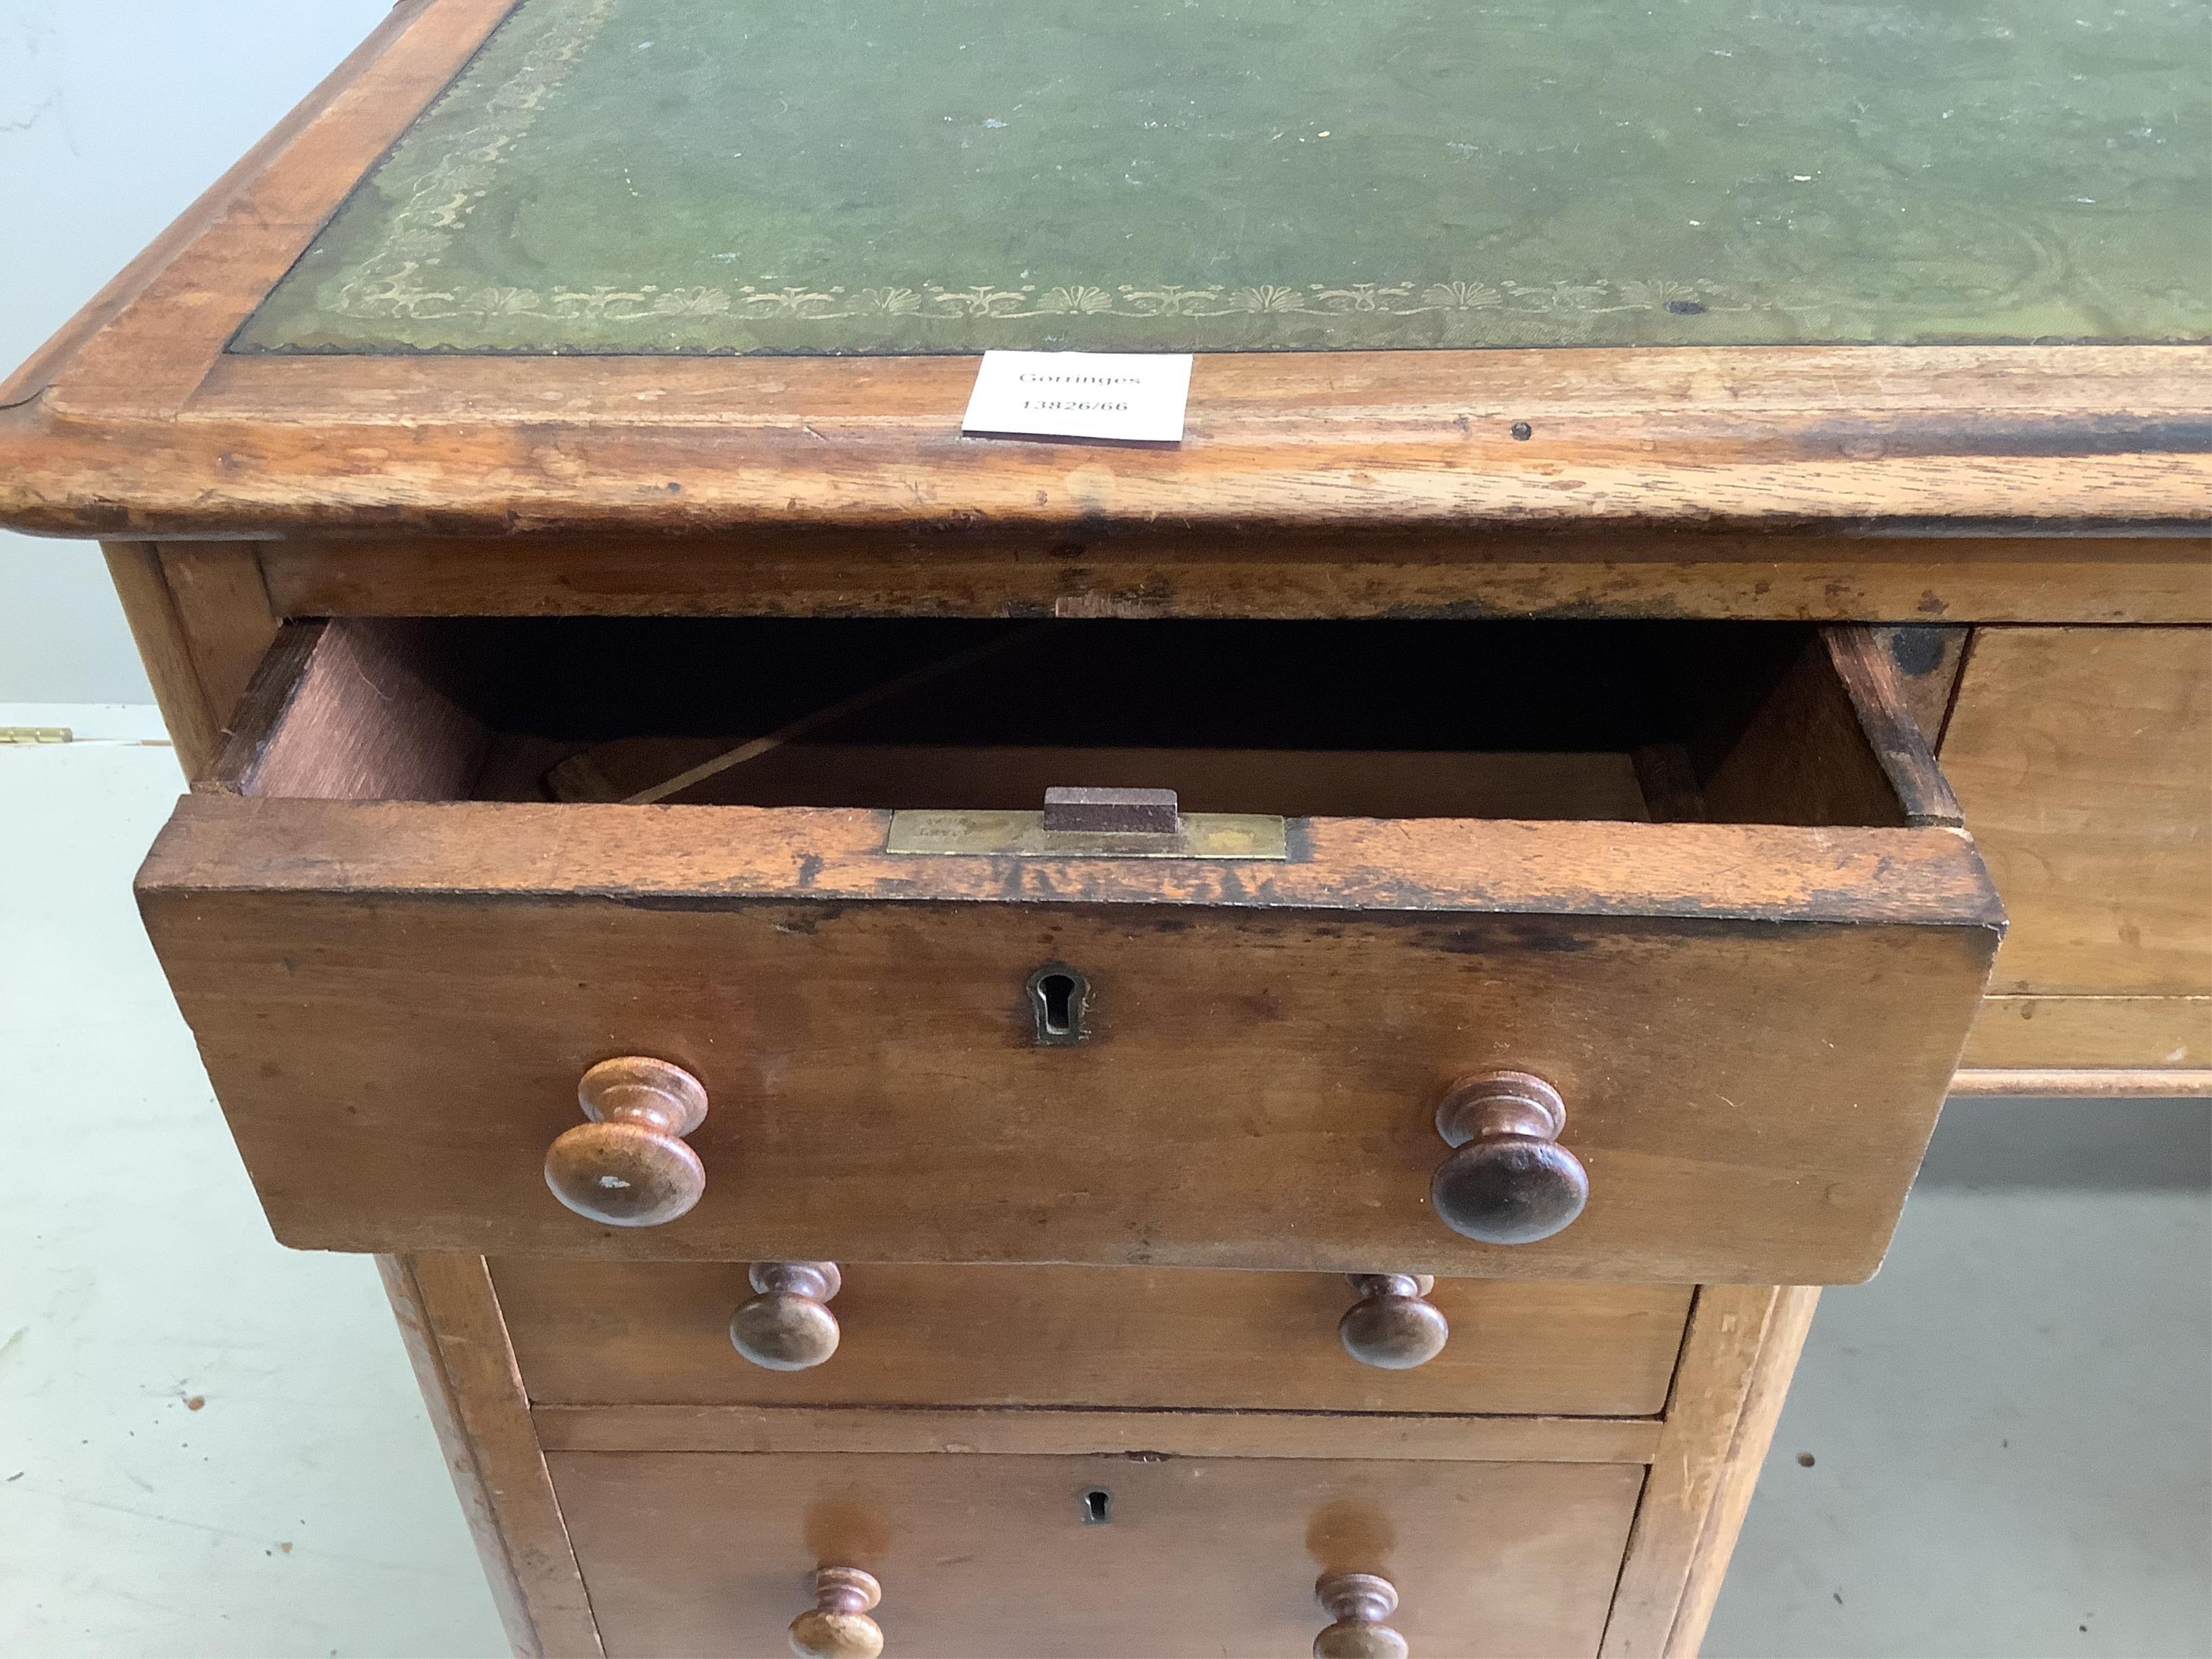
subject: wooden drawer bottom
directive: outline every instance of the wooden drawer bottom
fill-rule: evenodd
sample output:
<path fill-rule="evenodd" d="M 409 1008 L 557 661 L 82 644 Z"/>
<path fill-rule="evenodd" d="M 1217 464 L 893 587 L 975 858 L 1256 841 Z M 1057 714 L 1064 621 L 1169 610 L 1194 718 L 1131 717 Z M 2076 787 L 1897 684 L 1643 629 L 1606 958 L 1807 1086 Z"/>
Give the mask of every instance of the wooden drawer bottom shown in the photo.
<path fill-rule="evenodd" d="M 1397 1585 L 1402 1602 L 1389 1621 L 1424 1659 L 1595 1654 L 1645 1472 L 1640 1465 L 1312 1461 L 1096 1456 L 552 1453 L 548 1461 L 609 1659 L 787 1655 L 786 1626 L 809 1606 L 818 1565 L 860 1565 L 878 1577 L 884 1592 L 875 1615 L 898 1659 L 1163 1659 L 1304 1654 L 1323 1624 L 1312 1589 L 1321 1572 L 1378 1571 Z"/>

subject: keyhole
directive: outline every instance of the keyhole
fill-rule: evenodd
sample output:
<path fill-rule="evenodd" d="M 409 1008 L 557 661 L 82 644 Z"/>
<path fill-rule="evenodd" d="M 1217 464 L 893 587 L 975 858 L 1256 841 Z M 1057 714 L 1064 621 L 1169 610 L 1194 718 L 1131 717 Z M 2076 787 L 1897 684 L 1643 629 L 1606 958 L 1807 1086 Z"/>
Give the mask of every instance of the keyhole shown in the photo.
<path fill-rule="evenodd" d="M 1062 972 L 1047 975 L 1040 982 L 1039 988 L 1044 1001 L 1043 1020 L 1045 1031 L 1049 1035 L 1062 1036 L 1072 1034 L 1074 1029 L 1073 1003 L 1076 986 L 1073 977 Z"/>
<path fill-rule="evenodd" d="M 1110 1520 L 1111 1493 L 1104 1489 L 1095 1488 L 1085 1491 L 1081 1496 L 1085 1523 L 1088 1525 L 1108 1524 Z"/>
<path fill-rule="evenodd" d="M 1038 1043 L 1050 1047 L 1081 1042 L 1087 1036 L 1086 1019 L 1087 983 L 1079 973 L 1061 964 L 1047 964 L 1031 975 L 1028 986 Z"/>

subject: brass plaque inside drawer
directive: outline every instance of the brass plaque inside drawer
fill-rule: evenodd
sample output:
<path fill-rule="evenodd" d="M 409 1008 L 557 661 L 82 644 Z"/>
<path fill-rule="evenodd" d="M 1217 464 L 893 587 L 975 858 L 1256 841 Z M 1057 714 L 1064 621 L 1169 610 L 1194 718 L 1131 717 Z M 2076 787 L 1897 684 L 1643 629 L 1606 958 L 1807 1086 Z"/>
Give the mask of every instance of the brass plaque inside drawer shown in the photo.
<path fill-rule="evenodd" d="M 1285 819 L 1277 815 L 1184 813 L 1176 831 L 1154 833 L 1048 830 L 1042 811 L 908 810 L 893 812 L 885 851 L 896 854 L 954 854 L 1063 858 L 1164 858 L 1282 860 L 1287 857 Z"/>

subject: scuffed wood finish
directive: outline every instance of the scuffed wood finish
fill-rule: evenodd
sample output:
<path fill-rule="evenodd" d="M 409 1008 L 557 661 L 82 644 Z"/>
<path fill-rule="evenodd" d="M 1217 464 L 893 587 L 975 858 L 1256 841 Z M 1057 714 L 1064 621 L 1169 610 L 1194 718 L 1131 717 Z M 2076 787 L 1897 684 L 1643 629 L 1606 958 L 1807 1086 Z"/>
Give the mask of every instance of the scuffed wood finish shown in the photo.
<path fill-rule="evenodd" d="M 2160 526 L 2212 518 L 2207 349 L 2197 347 L 1710 348 L 1214 355 L 1194 375 L 1188 440 L 1173 450 L 1121 451 L 963 440 L 957 428 L 974 367 L 963 358 L 223 357 L 222 346 L 333 208 L 495 25 L 507 0 L 435 0 L 409 8 L 178 234 L 9 387 L 18 406 L 0 412 L 0 521 L 52 534 L 275 534 L 309 528 L 696 531 L 757 526 L 1181 526 L 1212 536 L 1317 526 L 1443 529 L 1515 523 L 1799 526 L 1821 520 Z"/>
<path fill-rule="evenodd" d="M 1054 1267 L 927 1267 L 846 1263 L 834 1306 L 843 1334 L 834 1357 L 816 1370 L 779 1376 L 749 1364 L 729 1349 L 729 1317 L 752 1294 L 747 1268 L 738 1263 L 613 1262 L 521 1257 L 496 1260 L 491 1267 L 531 1398 L 539 1406 L 571 1404 L 1107 1407 L 1619 1416 L 1656 1414 L 1666 1400 L 1691 1297 L 1687 1286 L 1443 1279 L 1428 1295 L 1452 1327 L 1449 1343 L 1418 1370 L 1385 1373 L 1355 1362 L 1340 1346 L 1336 1329 L 1353 1292 L 1335 1275 Z"/>
<path fill-rule="evenodd" d="M 723 360 L 650 360 L 665 423 L 611 415 L 556 418 L 556 405 L 617 400 L 626 359 L 422 360 L 406 372 L 441 378 L 497 368 L 513 381 L 465 415 L 409 409 L 404 429 L 352 409 L 341 385 L 318 389 L 337 405 L 319 419 L 288 410 L 264 380 L 167 421 L 113 418 L 63 384 L 27 410 L 0 414 L 0 523 L 49 535 L 258 535 L 370 527 L 708 532 L 769 525 L 1117 526 L 1169 523 L 1208 537 L 1298 526 L 1647 524 L 1789 529 L 1814 520 L 2159 526 L 2203 519 L 2212 477 L 2199 408 L 2131 418 L 2117 442 L 2095 430 L 2113 417 L 2052 413 L 2035 406 L 2095 357 L 2110 361 L 2109 393 L 2155 405 L 2201 398 L 2212 355 L 2194 347 L 1920 349 L 1683 348 L 1656 352 L 1331 354 L 1308 367 L 1287 353 L 1206 358 L 1193 384 L 1189 437 L 1177 450 L 1136 452 L 963 440 L 957 428 L 974 368 L 959 359 L 778 360 L 771 369 Z M 1753 382 L 1798 385 L 1808 407 L 1767 416 L 1768 436 L 1746 441 L 1741 397 Z M 224 364 L 216 380 L 374 369 L 380 360 L 349 357 Z M 1694 357 L 1711 401 L 1691 406 L 1697 387 L 1646 387 L 1651 364 Z M 759 408 L 753 424 L 676 424 L 701 396 Z M 1929 359 L 1947 360 L 1934 377 L 1992 415 L 1943 415 L 1926 403 Z M 1507 430 L 1517 417 L 1535 424 L 1543 441 L 1516 444 Z M 1888 459 L 1850 459 L 1849 446 L 1887 453 Z"/>
<path fill-rule="evenodd" d="M 399 623 L 289 629 L 249 697 L 221 788 L 184 803 L 141 877 L 143 909 L 280 1236 L 302 1246 L 763 1260 L 1054 1261 L 1608 1278 L 1848 1280 L 1878 1261 L 1977 997 L 2000 918 L 1970 841 L 1953 828 L 1819 828 L 1921 817 L 1940 787 L 1892 680 L 1851 668 L 1863 632 L 1816 635 L 1711 780 L 1710 814 L 1784 823 L 1299 819 L 1285 862 L 889 855 L 884 811 L 268 799 L 452 793 L 473 768 L 481 731 L 415 676 Z M 724 1103 L 694 1141 L 709 1178 L 699 1208 L 631 1243 L 552 1206 L 535 1176 L 544 1146 L 573 1126 L 572 1080 L 613 1053 L 683 1066 Z M 1425 1205 L 1437 1100 L 1455 1078 L 1498 1069 L 1536 1073 L 1577 1103 L 1565 1145 L 1591 1177 L 1591 1212 L 1559 1237 L 1483 1243 L 1454 1237 Z M 1040 962 L 1073 963 L 1091 988 L 1085 1042 L 1039 1048 L 1024 988 Z"/>
<path fill-rule="evenodd" d="M 1699 1530 L 1684 1589 L 1663 1649 L 1668 1659 L 1696 1659 L 1731 1556 L 1766 1457 L 1817 1304 L 1820 1291 L 1812 1286 L 1780 1288 L 1725 1456 L 1719 1482 Z"/>
<path fill-rule="evenodd" d="M 1665 1426 L 1644 1490 L 1606 1631 L 1602 1659 L 1629 1659 L 1664 1654 L 1692 1579 L 1711 1512 L 1739 1474 L 1729 1456 L 1758 1377 L 1760 1357 L 1791 1307 L 1788 1291 L 1771 1285 L 1705 1285 L 1698 1291 L 1677 1378 L 1666 1412 Z M 1777 1359 L 1784 1383 L 1796 1352 L 1784 1364 L 1778 1346 Z M 1747 1478 L 1757 1477 L 1754 1460 Z"/>
<path fill-rule="evenodd" d="M 825 1452 L 972 1455 L 1109 1455 L 1137 1457 L 1307 1458 L 1436 1462 L 1650 1462 L 1662 1434 L 1657 1419 L 1284 1412 L 963 1408 L 942 1407 L 645 1406 L 538 1406 L 532 1414 L 545 1450 L 701 1453 Z"/>
<path fill-rule="evenodd" d="M 1823 629 L 1808 642 L 1774 695 L 1758 710 L 1741 738 L 1703 786 L 1702 804 L 1707 816 L 1728 821 L 1956 826 L 1960 812 L 1904 700 L 1903 687 L 1869 629 L 1846 628 Z"/>
<path fill-rule="evenodd" d="M 261 576 L 258 552 L 252 545 L 166 546 L 145 543 L 111 543 L 104 550 L 110 572 L 186 777 L 198 781 L 212 770 L 225 743 L 225 725 L 274 640 L 277 627 Z"/>
<path fill-rule="evenodd" d="M 160 547 L 161 565 L 210 708 L 228 723 L 276 636 L 278 626 L 263 578 L 255 544 L 172 544 Z"/>
<path fill-rule="evenodd" d="M 599 1659 L 603 1651 L 574 1555 L 548 1474 L 484 1263 L 478 1258 L 386 1255 L 379 1267 L 512 1644 L 524 1659 Z"/>
<path fill-rule="evenodd" d="M 1929 750 L 1940 751 L 1972 632 L 1968 627 L 1917 623 L 1872 629 L 1874 647 L 1885 657 L 1900 690 L 1905 711 L 1911 715 Z"/>
<path fill-rule="evenodd" d="M 181 766 L 188 779 L 198 779 L 210 771 L 223 745 L 222 720 L 201 678 L 191 643 L 155 544 L 116 542 L 104 545 L 106 562 Z"/>
<path fill-rule="evenodd" d="M 1316 1575 L 1386 1575 L 1416 1652 L 1686 1656 L 1696 1647 L 1813 1305 L 1799 1282 L 1868 1273 L 1886 1242 L 1995 945 L 1997 905 L 1926 750 L 1943 743 L 2021 924 L 1960 1087 L 2136 1093 L 2212 1079 L 2210 635 L 2013 631 L 1990 623 L 2212 623 L 2212 351 L 2201 347 L 1272 354 L 1201 359 L 1183 446 L 1131 452 L 962 439 L 968 361 L 224 356 L 224 343 L 347 191 L 497 24 L 511 0 L 406 0 L 356 56 L 0 392 L 0 522 L 112 540 L 108 557 L 197 796 L 165 833 L 141 883 L 145 911 L 275 1224 L 295 1243 L 471 1252 L 387 1259 L 386 1277 L 519 1650 L 599 1655 L 571 1522 L 616 1653 L 779 1652 L 833 1570 L 884 1573 L 895 1654 L 1298 1652 L 1312 1638 Z M 889 857 L 881 811 L 489 805 L 495 734 L 416 669 L 407 617 L 808 614 L 1009 617 L 1645 616 L 1884 622 L 1818 641 L 1731 757 L 1652 744 L 1560 823 L 1314 819 L 1270 868 Z M 1564 1090 L 1591 1208 L 1555 1239 L 1486 1247 L 1446 1232 L 1426 1202 L 1437 1102 L 1454 1078 L 1490 1066 L 1535 1069 Z M 714 1091 L 699 1208 L 641 1236 L 563 1212 L 539 1173 L 587 1066 L 626 1054 L 687 1066 Z M 1362 1367 L 1338 1346 L 1349 1272 L 1413 1285 L 1434 1270 L 1450 1342 L 1412 1370 Z M 826 1364 L 770 1373 L 732 1351 L 730 1312 L 805 1268 L 845 1328 Z M 1046 960 L 1075 963 L 1092 993 L 1088 1042 L 1037 1048 L 1022 988 Z M 1586 822 L 1642 793 L 1659 823 Z M 389 618 L 287 630 L 257 672 L 279 617 Z"/>
<path fill-rule="evenodd" d="M 2212 1066 L 2212 629 L 1978 629 L 1945 743 L 1945 763 L 2016 925 L 1994 972 L 1994 999 L 1970 1042 L 1968 1065 L 2008 1069 L 2133 1066 L 2158 1070 Z"/>
<path fill-rule="evenodd" d="M 649 808 L 504 803 L 446 804 L 246 798 L 208 793 L 182 803 L 150 854 L 145 878 L 155 887 L 205 893 L 466 896 L 507 901 L 580 897 L 641 909 L 662 901 L 736 906 L 750 899 L 846 903 L 1185 904 L 1258 911 L 1304 909 L 1439 916 L 1481 913 L 1996 927 L 2002 915 L 1969 839 L 1952 830 L 1484 820 L 1305 819 L 1301 856 L 1284 863 L 1033 859 L 884 854 L 890 814 L 862 809 Z"/>
<path fill-rule="evenodd" d="M 950 530 L 641 537 L 613 529 L 601 535 L 455 538 L 390 532 L 346 538 L 294 538 L 264 545 L 264 560 L 279 607 L 290 615 L 875 615 L 1312 617 L 1593 615 L 1922 623 L 1932 616 L 2002 622 L 2212 622 L 2212 538 L 2203 535 L 2114 536 L 1872 535 L 1796 531 L 1750 535 L 1621 528 L 1601 534 L 1494 527 L 1382 535 L 1353 526 L 1323 536 L 1286 532 L 1241 540 L 1158 530 L 997 534 Z"/>
<path fill-rule="evenodd" d="M 1996 938 L 1985 895 L 1912 887 L 1913 837 L 1954 831 L 1890 831 L 1889 890 L 1866 896 L 1899 921 L 1747 927 L 1723 918 L 1542 914 L 1532 891 L 1485 915 L 1408 884 L 1414 870 L 1480 867 L 1500 826 L 1311 824 L 1311 859 L 1252 882 L 1209 869 L 1194 895 L 1171 860 L 998 873 L 975 860 L 990 903 L 922 904 L 965 859 L 883 860 L 880 815 L 763 813 L 732 809 L 363 807 L 191 799 L 141 878 L 141 906 L 278 1236 L 297 1246 L 759 1260 L 1043 1261 L 1607 1278 L 1852 1279 L 1878 1262 L 1950 1073 Z M 1541 1071 L 1577 1103 L 1569 1137 L 1593 1181 L 1590 1209 L 1556 1238 L 1507 1247 L 1460 1239 L 1428 1212 L 1436 1103 L 1453 1077 L 1498 1065 Z M 619 1237 L 559 1208 L 538 1174 L 545 1146 L 573 1121 L 574 1079 L 609 1051 L 653 1054 L 694 1072 L 720 1105 L 691 1139 L 708 1172 L 699 1206 L 668 1225 Z M 1038 962 L 1061 960 L 1089 976 L 1093 1038 L 1073 1048 L 1037 1047 L 1023 987 Z M 417 830 L 500 860 L 536 893 L 507 895 L 424 854 Z M 362 833 L 270 836 L 264 812 L 306 809 Z M 841 883 L 878 860 L 899 897 L 837 902 Z M 1745 872 L 1735 826 L 1662 825 L 1649 833 L 1717 833 L 1716 865 Z M 757 860 L 799 877 L 775 898 L 738 896 Z M 631 827 L 697 837 L 693 854 L 660 865 Z M 579 813 L 627 814 L 594 854 Z M 573 852 L 613 866 L 615 889 L 574 877 Z M 1522 826 L 1547 838 L 1543 860 L 1574 855 L 1564 826 Z M 1390 849 L 1381 865 L 1340 862 L 1370 836 Z M 1418 860 L 1419 828 L 1455 857 Z M 550 840 L 517 834 L 542 813 Z M 1377 912 L 1357 901 L 1438 907 Z"/>
<path fill-rule="evenodd" d="M 884 1626 L 893 1651 L 909 1659 L 1083 1659 L 1304 1652 L 1314 1639 L 1317 1573 L 1386 1572 L 1404 1598 L 1394 1621 L 1416 1652 L 1460 1658 L 1594 1653 L 1643 1471 L 1638 1465 L 1050 1457 L 556 1453 L 550 1459 L 611 1656 L 781 1655 L 786 1623 L 812 1601 L 812 1572 L 823 1564 L 863 1567 L 884 1583 Z M 1104 1520 L 1092 1521 L 1090 1492 L 1103 1494 Z"/>
<path fill-rule="evenodd" d="M 1629 758 L 1620 754 L 1394 750 L 1212 750 L 1188 746 L 1114 749 L 834 744 L 782 747 L 680 788 L 672 788 L 692 756 L 715 750 L 722 739 L 617 739 L 560 764 L 548 781 L 563 800 L 621 800 L 620 784 L 635 781 L 633 798 L 665 788 L 672 805 L 882 805 L 957 810 L 1012 800 L 1031 807 L 1068 776 L 1109 787 L 1173 787 L 1185 811 L 1224 811 L 1224 804 L 1265 799 L 1279 815 L 1295 817 L 1423 817 L 1642 820 L 1652 817 Z"/>
<path fill-rule="evenodd" d="M 1933 757 L 1934 740 L 1915 711 L 1894 656 L 1894 632 L 1886 639 L 1868 628 L 1828 629 L 1819 636 L 1837 686 L 1846 694 L 1849 710 L 1857 725 L 1861 741 L 1854 750 L 1871 755 L 1882 771 L 1886 789 L 1901 808 L 1905 821 L 1915 825 L 1960 825 L 1964 821 L 1952 791 Z"/>
<path fill-rule="evenodd" d="M 1963 1069 L 1954 1074 L 1950 1091 L 1955 1097 L 1996 1097 L 2118 1098 L 2167 1098 L 2212 1097 L 2212 1067 L 2172 1071 L 2079 1067 L 2032 1070 Z"/>
<path fill-rule="evenodd" d="M 1968 1067 L 2003 1070 L 2131 1069 L 2162 1072 L 2212 1070 L 2212 996 L 2160 994 L 2136 996 L 2014 994 L 1985 998 L 1960 1063 Z"/>

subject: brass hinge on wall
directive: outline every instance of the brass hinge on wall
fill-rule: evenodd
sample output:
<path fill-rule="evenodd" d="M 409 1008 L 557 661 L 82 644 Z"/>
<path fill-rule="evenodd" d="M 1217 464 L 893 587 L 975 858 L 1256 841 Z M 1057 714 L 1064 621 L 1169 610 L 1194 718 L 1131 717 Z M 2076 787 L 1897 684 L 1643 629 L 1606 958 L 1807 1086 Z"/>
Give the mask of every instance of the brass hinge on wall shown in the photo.
<path fill-rule="evenodd" d="M 20 726 L 0 726 L 0 744 L 68 744 L 73 740 L 73 730 L 68 727 Z"/>

